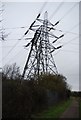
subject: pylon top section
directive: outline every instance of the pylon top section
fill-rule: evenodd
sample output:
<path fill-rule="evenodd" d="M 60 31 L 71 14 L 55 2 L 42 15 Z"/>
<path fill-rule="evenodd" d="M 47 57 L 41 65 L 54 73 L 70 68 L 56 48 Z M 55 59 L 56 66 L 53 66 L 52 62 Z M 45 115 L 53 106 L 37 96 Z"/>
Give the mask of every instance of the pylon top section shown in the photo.
<path fill-rule="evenodd" d="M 44 18 L 44 20 L 48 20 L 48 13 L 49 12 L 45 11 Z"/>

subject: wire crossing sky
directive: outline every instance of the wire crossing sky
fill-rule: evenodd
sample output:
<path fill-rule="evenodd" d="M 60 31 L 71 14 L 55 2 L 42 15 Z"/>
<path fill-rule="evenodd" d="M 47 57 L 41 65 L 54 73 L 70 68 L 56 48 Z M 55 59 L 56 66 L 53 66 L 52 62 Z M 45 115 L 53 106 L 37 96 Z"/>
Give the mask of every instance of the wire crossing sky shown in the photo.
<path fill-rule="evenodd" d="M 72 90 L 79 90 L 79 23 L 80 25 L 79 20 L 79 3 L 77 2 L 39 2 L 5 2 L 4 5 L 4 10 L 2 16 L 3 21 L 2 22 L 2 26 L 0 26 L 1 31 L 3 31 L 6 34 L 4 35 L 8 34 L 4 41 L 0 41 L 0 55 L 1 53 L 1 46 L 2 48 L 2 59 L 0 56 L 0 67 L 2 67 L 7 64 L 11 64 L 15 62 L 16 62 L 18 66 L 20 66 L 22 73 L 25 64 L 28 53 L 30 49 L 30 47 L 28 48 L 23 47 L 28 43 L 30 42 L 30 39 L 27 38 L 33 38 L 34 34 L 34 32 L 30 30 L 28 34 L 24 36 L 25 32 L 29 29 L 30 26 L 36 18 L 36 16 L 41 12 L 40 19 L 43 19 L 45 11 L 49 12 L 48 13 L 48 19 L 53 25 L 59 21 L 59 22 L 56 26 L 52 27 L 56 30 L 51 30 L 51 33 L 58 36 L 64 34 L 64 37 L 60 39 L 55 43 L 52 43 L 53 40 L 54 42 L 53 38 L 50 38 L 51 43 L 56 47 L 62 45 L 64 46 L 59 50 L 55 51 L 53 54 L 57 68 L 59 73 L 64 75 L 65 76 L 66 76 L 68 84 L 69 84 L 72 86 Z M 36 21 L 35 25 L 40 25 L 40 21 Z M 1 32 L 0 31 L 0 36 L 1 34 Z M 2 60 L 2 65 L 1 63 Z"/>

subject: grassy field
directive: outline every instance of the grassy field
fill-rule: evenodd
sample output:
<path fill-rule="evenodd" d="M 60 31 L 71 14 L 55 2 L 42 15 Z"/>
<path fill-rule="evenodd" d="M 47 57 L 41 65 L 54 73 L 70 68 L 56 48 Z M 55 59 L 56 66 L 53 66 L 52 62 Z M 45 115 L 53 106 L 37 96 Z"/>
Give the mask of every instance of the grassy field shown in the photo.
<path fill-rule="evenodd" d="M 40 118 L 59 118 L 62 113 L 68 108 L 71 103 L 72 100 L 70 98 L 69 100 L 62 102 L 55 106 L 49 107 L 48 110 L 44 111 L 40 113 L 33 117 Z"/>

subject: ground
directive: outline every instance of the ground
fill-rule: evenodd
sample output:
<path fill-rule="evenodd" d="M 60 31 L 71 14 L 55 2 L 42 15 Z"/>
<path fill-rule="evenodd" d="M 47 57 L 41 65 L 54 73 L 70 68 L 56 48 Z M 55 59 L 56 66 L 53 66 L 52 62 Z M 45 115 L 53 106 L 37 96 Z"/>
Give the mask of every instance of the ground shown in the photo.
<path fill-rule="evenodd" d="M 78 100 L 74 98 L 71 105 L 70 105 L 68 109 L 67 108 L 63 114 L 62 114 L 60 118 L 79 118 L 79 104 Z"/>

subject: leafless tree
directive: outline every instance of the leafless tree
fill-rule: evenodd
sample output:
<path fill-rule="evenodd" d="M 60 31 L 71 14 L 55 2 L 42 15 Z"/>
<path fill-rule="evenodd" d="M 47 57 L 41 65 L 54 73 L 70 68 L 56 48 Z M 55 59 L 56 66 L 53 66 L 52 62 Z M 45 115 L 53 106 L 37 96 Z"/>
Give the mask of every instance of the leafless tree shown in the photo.
<path fill-rule="evenodd" d="M 15 62 L 14 64 L 10 65 L 6 65 L 4 66 L 2 71 L 3 75 L 3 77 L 14 80 L 20 78 L 21 74 L 20 76 L 20 69 L 16 64 Z"/>

